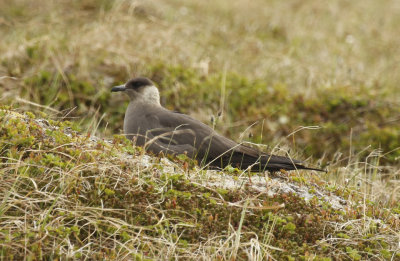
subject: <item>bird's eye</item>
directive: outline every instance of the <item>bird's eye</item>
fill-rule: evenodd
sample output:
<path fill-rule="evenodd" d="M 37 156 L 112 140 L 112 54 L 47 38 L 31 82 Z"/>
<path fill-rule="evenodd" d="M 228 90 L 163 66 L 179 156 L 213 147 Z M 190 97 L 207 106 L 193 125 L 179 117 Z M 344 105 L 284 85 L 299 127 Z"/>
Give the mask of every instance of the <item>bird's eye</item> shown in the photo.
<path fill-rule="evenodd" d="M 136 89 L 138 87 L 137 84 L 138 83 L 130 83 L 129 88 L 132 89 Z"/>

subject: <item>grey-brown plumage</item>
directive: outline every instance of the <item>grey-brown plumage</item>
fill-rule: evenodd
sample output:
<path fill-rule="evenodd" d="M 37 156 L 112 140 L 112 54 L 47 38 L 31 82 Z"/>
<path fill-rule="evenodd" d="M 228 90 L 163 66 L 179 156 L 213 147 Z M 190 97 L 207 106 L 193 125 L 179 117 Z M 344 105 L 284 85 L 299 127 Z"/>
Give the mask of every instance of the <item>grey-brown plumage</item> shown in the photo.
<path fill-rule="evenodd" d="M 239 144 L 227 138 L 216 133 L 213 129 L 199 121 L 194 119 L 187 115 L 171 111 L 164 108 L 160 105 L 160 99 L 158 90 L 149 79 L 142 77 L 138 77 L 127 82 L 126 84 L 112 88 L 112 92 L 124 91 L 131 99 L 125 114 L 124 125 L 124 132 L 128 139 L 136 139 L 136 145 L 144 146 L 146 150 L 157 154 L 161 152 L 169 154 L 186 154 L 190 157 L 197 160 L 203 165 L 207 165 L 212 167 L 223 168 L 230 164 L 241 169 L 251 168 L 252 171 L 277 171 L 282 169 L 286 170 L 305 169 L 321 171 L 320 169 L 309 168 L 302 165 L 300 161 L 285 157 L 266 154 L 258 150 L 245 145 Z"/>

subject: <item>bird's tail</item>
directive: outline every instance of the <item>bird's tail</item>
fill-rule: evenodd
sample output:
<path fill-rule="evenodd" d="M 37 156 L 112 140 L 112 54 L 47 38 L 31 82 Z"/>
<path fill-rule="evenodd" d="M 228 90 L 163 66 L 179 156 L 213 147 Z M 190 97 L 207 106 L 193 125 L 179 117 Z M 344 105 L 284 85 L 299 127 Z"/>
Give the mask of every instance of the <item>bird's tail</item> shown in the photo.
<path fill-rule="evenodd" d="M 327 173 L 327 170 L 316 168 L 304 167 L 306 166 L 301 165 L 297 165 L 297 169 L 312 170 L 316 171 L 323 172 Z"/>
<path fill-rule="evenodd" d="M 240 153 L 233 153 L 230 158 L 223 161 L 222 163 L 223 167 L 230 165 L 242 169 L 246 169 L 251 168 L 251 170 L 259 172 L 268 171 L 291 170 L 302 169 L 307 170 L 311 170 L 323 172 L 327 171 L 322 169 L 317 168 L 313 168 L 304 166 L 301 161 L 285 157 L 273 155 L 266 155 L 266 154 L 256 157 Z"/>

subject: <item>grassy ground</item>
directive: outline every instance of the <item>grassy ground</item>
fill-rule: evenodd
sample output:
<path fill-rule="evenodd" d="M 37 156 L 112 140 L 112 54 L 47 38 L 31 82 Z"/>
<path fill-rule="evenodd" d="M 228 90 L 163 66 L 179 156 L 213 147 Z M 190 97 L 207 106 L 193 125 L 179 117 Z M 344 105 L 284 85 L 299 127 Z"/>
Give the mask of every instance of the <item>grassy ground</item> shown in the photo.
<path fill-rule="evenodd" d="M 35 118 L 32 113 L 19 114 L 14 111 L 0 110 L 1 197 L 0 216 L 0 257 L 5 260 L 14 259 L 40 260 L 47 259 L 168 260 L 327 260 L 395 260 L 400 258 L 398 246 L 400 226 L 398 218 L 400 206 L 394 197 L 391 204 L 371 200 L 365 185 L 356 186 L 349 182 L 347 188 L 324 182 L 318 175 L 306 171 L 268 175 L 255 175 L 229 168 L 223 172 L 201 170 L 183 156 L 171 159 L 147 156 L 140 148 L 133 148 L 129 141 L 118 135 L 111 140 L 96 139 L 75 131 L 79 128 L 76 124 Z"/>
<path fill-rule="evenodd" d="M 219 115 L 216 127 L 218 131 L 236 140 L 246 140 L 270 145 L 266 149 L 278 148 L 289 152 L 292 156 L 329 169 L 329 174 L 320 176 L 326 180 L 342 186 L 358 188 L 367 199 L 388 209 L 396 209 L 396 201 L 399 197 L 400 153 L 400 104 L 398 63 L 400 55 L 398 29 L 400 22 L 400 4 L 396 1 L 260 1 L 179 1 L 112 1 L 104 0 L 56 1 L 0 0 L 0 102 L 11 106 L 22 112 L 28 110 L 36 112 L 45 111 L 51 120 L 69 119 L 89 133 L 105 138 L 120 132 L 127 98 L 109 93 L 111 86 L 121 83 L 134 76 L 143 75 L 155 81 L 161 89 L 162 102 L 167 108 L 184 112 L 210 124 L 210 117 Z M 11 149 L 6 146 L 2 153 Z"/>

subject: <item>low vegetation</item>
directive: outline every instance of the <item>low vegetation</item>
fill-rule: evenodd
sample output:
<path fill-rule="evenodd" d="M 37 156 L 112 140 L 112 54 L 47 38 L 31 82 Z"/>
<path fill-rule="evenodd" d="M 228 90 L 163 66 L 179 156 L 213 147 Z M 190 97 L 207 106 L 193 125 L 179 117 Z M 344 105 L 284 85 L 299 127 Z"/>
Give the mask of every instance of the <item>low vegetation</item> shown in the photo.
<path fill-rule="evenodd" d="M 365 195 L 365 186 L 344 188 L 325 182 L 316 174 L 304 172 L 260 176 L 229 168 L 223 172 L 202 170 L 185 157 L 169 158 L 147 156 L 140 148 L 134 148 L 123 136 L 116 136 L 111 140 L 104 140 L 77 133 L 74 123 L 37 119 L 31 112 L 22 115 L 13 111 L 1 110 L 0 115 L 1 190 L 3 195 L 0 210 L 1 235 L 1 259 L 57 259 L 61 258 L 98 259 L 195 259 L 282 259 L 293 260 L 298 258 L 320 260 L 346 259 L 359 260 L 366 259 L 387 260 L 400 258 L 400 254 L 397 250 L 400 206 L 396 198 L 391 199 L 393 208 L 386 208 L 385 204 L 370 201 Z"/>
<path fill-rule="evenodd" d="M 0 2 L 0 104 L 0 180 L 0 255 L 2 259 L 85 259 L 197 259 L 356 260 L 395 260 L 399 258 L 400 98 L 398 90 L 400 76 L 398 72 L 400 11 L 397 1 L 297 1 L 226 1 L 166 1 L 90 0 L 76 1 L 18 0 Z M 183 157 L 169 158 L 149 156 L 120 136 L 127 98 L 110 92 L 111 87 L 138 75 L 150 77 L 160 88 L 163 105 L 172 110 L 184 112 L 215 127 L 217 131 L 235 140 L 266 144 L 262 149 L 303 159 L 310 165 L 327 169 L 328 173 L 293 172 L 276 175 L 245 173 L 230 168 L 217 173 L 198 169 L 195 163 Z"/>

